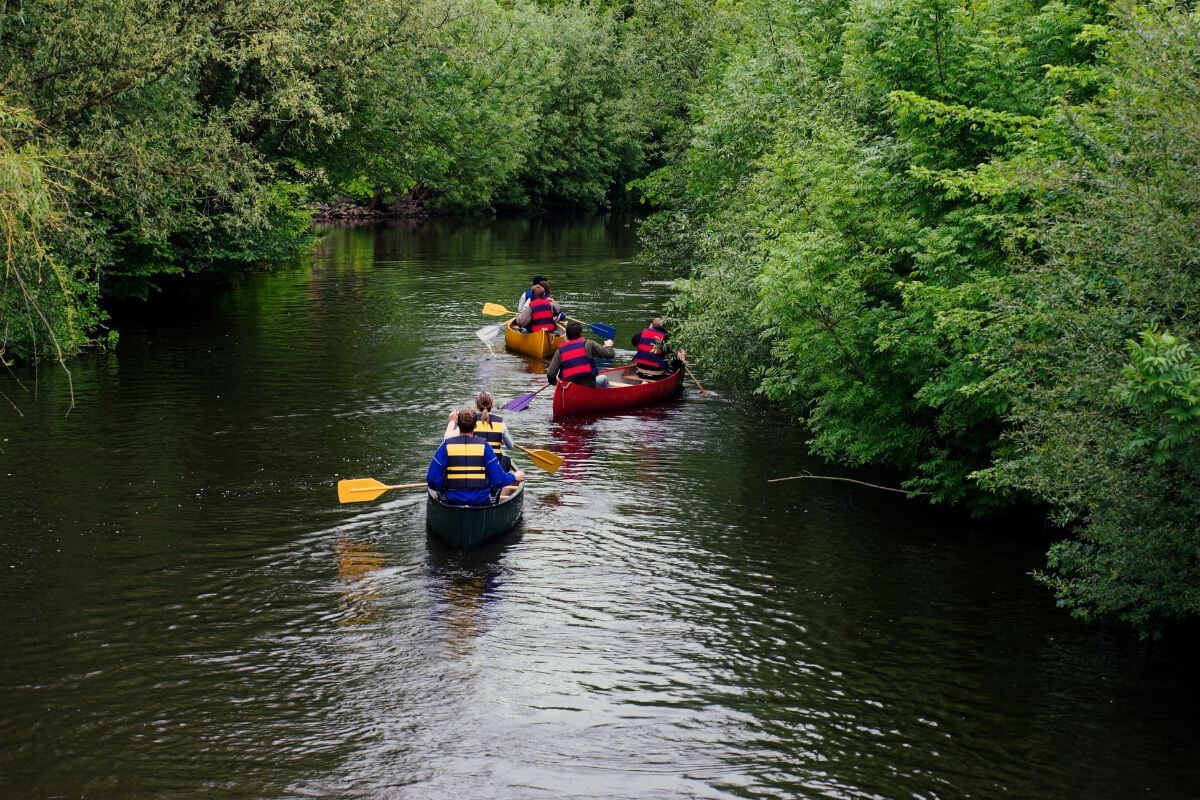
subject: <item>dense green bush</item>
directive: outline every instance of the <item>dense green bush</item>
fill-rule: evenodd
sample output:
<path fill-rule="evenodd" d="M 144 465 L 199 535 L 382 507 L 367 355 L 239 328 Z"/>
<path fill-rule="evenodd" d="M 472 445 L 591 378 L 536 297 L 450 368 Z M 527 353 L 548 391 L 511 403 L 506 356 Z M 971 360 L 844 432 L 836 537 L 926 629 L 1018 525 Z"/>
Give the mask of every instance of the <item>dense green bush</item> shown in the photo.
<path fill-rule="evenodd" d="M 1044 580 L 1079 615 L 1118 614 L 1147 632 L 1200 610 L 1200 487 L 1196 341 L 1200 232 L 1197 13 L 1171 4 L 1114 5 L 1086 0 L 997 0 L 968 4 L 931 0 L 872 0 L 847 4 L 747 3 L 728 7 L 715 65 L 694 103 L 695 122 L 687 154 L 641 182 L 661 210 L 644 227 L 647 260 L 685 277 L 676 304 L 687 346 L 713 370 L 800 412 L 816 452 L 853 464 L 886 464 L 909 473 L 908 487 L 985 510 L 1026 498 L 1050 503 L 1072 535 L 1052 548 Z"/>

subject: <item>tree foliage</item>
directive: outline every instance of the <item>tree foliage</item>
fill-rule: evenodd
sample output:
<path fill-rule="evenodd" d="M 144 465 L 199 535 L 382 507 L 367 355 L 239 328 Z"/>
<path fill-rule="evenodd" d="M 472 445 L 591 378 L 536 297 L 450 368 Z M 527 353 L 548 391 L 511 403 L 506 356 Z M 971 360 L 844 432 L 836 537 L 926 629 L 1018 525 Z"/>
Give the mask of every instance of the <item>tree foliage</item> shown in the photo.
<path fill-rule="evenodd" d="M 224 274 L 291 254 L 311 240 L 308 202 L 344 194 L 376 200 L 409 194 L 447 210 L 478 210 L 502 206 L 609 205 L 662 149 L 654 139 L 678 124 L 679 99 L 663 109 L 646 102 L 649 83 L 633 74 L 646 59 L 695 68 L 698 55 L 662 56 L 664 40 L 650 23 L 697 18 L 696 4 L 685 0 L 647 0 L 615 7 L 484 0 L 254 0 L 237 3 L 170 0 L 30 0 L 0 5 L 0 137 L 5 175 L 13 184 L 9 262 L 41 265 L 8 272 L 0 293 L 8 357 L 72 352 L 103 337 L 102 299 L 147 297 L 165 282 L 203 273 Z M 678 98 L 687 88 L 679 82 L 653 96 Z M 34 273 L 55 279 L 24 283 Z"/>
<path fill-rule="evenodd" d="M 1044 579 L 1080 615 L 1117 614 L 1151 633 L 1167 620 L 1197 613 L 1200 570 L 1196 356 L 1198 221 L 1197 13 L 1172 4 L 1112 5 L 1091 0 L 990 0 L 968 4 L 938 0 L 865 0 L 848 4 L 746 2 L 727 7 L 713 69 L 695 99 L 688 152 L 641 182 L 660 209 L 644 227 L 647 260 L 684 277 L 676 304 L 687 346 L 713 370 L 799 412 L 817 452 L 853 464 L 886 464 L 909 473 L 908 487 L 985 511 L 1020 499 L 1048 502 L 1072 533 L 1052 548 Z"/>

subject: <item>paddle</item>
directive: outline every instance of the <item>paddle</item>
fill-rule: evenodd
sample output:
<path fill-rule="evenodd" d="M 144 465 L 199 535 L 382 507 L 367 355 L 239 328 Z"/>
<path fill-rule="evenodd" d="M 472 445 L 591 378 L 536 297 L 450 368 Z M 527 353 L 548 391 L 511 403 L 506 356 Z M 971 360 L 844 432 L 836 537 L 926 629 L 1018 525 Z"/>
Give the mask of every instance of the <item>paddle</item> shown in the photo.
<path fill-rule="evenodd" d="M 532 450 L 517 444 L 515 446 L 526 453 L 530 458 L 533 464 L 548 473 L 553 474 L 560 468 L 566 459 L 550 451 L 538 449 Z"/>
<path fill-rule="evenodd" d="M 615 328 L 603 323 L 586 323 L 566 316 L 567 320 L 578 322 L 582 325 L 591 329 L 592 333 L 601 339 L 609 340 L 614 338 L 616 333 Z"/>
<path fill-rule="evenodd" d="M 483 326 L 476 331 L 476 336 L 485 343 L 499 336 L 505 324 L 502 323 Z"/>
<path fill-rule="evenodd" d="M 687 366 L 685 362 L 683 365 L 688 375 L 695 384 L 702 394 L 706 395 L 710 393 L 702 386 L 702 385 Z"/>
<path fill-rule="evenodd" d="M 511 312 L 501 305 L 489 302 L 484 304 L 482 311 L 483 314 L 489 316 L 515 316 L 515 312 Z"/>
<path fill-rule="evenodd" d="M 506 403 L 502 408 L 506 410 L 515 411 L 521 411 L 528 407 L 535 396 L 552 384 L 547 383 L 546 385 L 535 391 L 520 395 Z"/>
<path fill-rule="evenodd" d="M 603 323 L 590 323 L 582 322 L 573 318 L 567 317 L 568 320 L 579 322 L 590 329 L 597 336 L 602 339 L 613 339 L 615 336 L 615 328 Z M 493 303 L 485 303 L 482 310 L 482 314 L 490 316 L 515 316 L 515 312 L 513 312 L 501 305 Z"/>
<path fill-rule="evenodd" d="M 337 483 L 339 503 L 362 502 L 374 500 L 386 491 L 397 489 L 403 489 L 426 488 L 427 484 L 423 483 L 418 483 L 394 485 L 387 485 L 371 478 L 342 480 Z"/>

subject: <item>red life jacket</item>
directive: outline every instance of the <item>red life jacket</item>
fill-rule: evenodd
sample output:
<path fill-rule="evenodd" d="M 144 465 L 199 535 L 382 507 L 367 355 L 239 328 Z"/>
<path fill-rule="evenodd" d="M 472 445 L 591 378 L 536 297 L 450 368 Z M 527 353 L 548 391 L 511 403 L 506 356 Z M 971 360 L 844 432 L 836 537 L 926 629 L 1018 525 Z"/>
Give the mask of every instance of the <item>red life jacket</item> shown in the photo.
<path fill-rule="evenodd" d="M 581 338 L 564 342 L 559 349 L 561 369 L 561 375 L 564 379 L 574 382 L 589 382 L 597 375 L 598 371 L 594 361 L 587 355 L 586 348 L 587 339 Z"/>
<path fill-rule="evenodd" d="M 554 331 L 556 327 L 556 317 L 550 300 L 544 297 L 531 300 L 529 306 L 531 310 L 530 326 L 531 332 L 546 331 Z"/>
<path fill-rule="evenodd" d="M 644 330 L 640 333 L 634 362 L 639 373 L 652 376 L 658 376 L 666 373 L 669 369 L 662 349 L 665 338 L 665 332 L 652 327 Z"/>

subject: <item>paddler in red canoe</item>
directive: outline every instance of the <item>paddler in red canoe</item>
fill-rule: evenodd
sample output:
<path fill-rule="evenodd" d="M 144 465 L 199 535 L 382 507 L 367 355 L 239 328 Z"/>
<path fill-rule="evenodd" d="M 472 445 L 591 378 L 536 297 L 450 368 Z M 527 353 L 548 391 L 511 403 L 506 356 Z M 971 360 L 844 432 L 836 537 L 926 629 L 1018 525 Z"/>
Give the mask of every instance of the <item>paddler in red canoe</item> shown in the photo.
<path fill-rule="evenodd" d="M 667 343 L 669 337 L 662 317 L 655 317 L 649 327 L 634 335 L 631 342 L 636 351 L 634 360 L 637 376 L 645 380 L 659 380 L 675 372 L 685 361 L 685 351 L 680 349 L 677 353 L 673 353 Z"/>
<path fill-rule="evenodd" d="M 582 336 L 582 323 L 571 321 L 566 324 L 566 340 L 554 354 L 547 369 L 547 381 L 554 386 L 560 378 L 581 385 L 603 388 L 608 385 L 607 375 L 600 375 L 595 359 L 600 358 L 611 359 L 615 357 L 613 342 L 610 338 L 601 345 Z"/>

